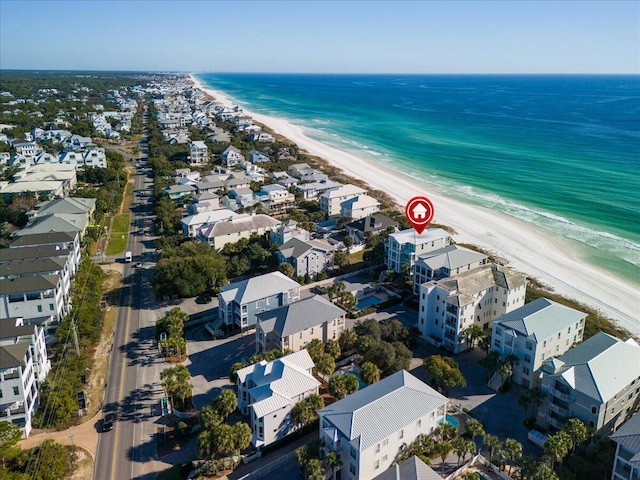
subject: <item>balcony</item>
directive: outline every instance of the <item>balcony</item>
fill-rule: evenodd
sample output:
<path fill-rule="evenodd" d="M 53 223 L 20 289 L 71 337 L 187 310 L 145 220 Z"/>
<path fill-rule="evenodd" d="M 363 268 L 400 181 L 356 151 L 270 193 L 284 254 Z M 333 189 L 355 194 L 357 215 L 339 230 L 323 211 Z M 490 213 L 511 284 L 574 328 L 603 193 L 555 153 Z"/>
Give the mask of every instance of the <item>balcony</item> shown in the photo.
<path fill-rule="evenodd" d="M 543 419 L 552 426 L 560 430 L 563 428 L 564 424 L 549 415 L 545 413 L 545 414 L 542 415 Z"/>
<path fill-rule="evenodd" d="M 543 383 L 540 388 L 547 393 L 561 400 L 563 400 L 568 402 L 572 402 L 575 400 L 574 399 L 573 395 L 566 394 L 554 388 L 553 387 Z"/>
<path fill-rule="evenodd" d="M 571 410 L 563 408 L 555 404 L 549 402 L 548 407 L 549 409 L 566 418 L 568 418 L 572 416 L 572 414 Z"/>
<path fill-rule="evenodd" d="M 446 310 L 446 312 L 455 315 L 457 315 L 458 311 L 458 307 L 454 305 L 447 305 Z"/>

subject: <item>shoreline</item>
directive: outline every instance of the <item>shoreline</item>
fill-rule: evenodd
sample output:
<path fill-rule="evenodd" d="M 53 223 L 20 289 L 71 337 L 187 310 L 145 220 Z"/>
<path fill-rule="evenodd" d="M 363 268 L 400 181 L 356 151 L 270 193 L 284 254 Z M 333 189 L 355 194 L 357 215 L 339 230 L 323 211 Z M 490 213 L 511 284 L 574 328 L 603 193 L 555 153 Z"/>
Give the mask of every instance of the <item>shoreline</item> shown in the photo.
<path fill-rule="evenodd" d="M 542 233 L 525 222 L 488 209 L 463 203 L 426 189 L 425 185 L 401 172 L 386 170 L 353 154 L 324 144 L 305 135 L 304 128 L 281 119 L 249 111 L 244 108 L 244 113 L 270 128 L 276 133 L 297 144 L 300 149 L 323 159 L 349 176 L 362 180 L 372 189 L 380 190 L 392 197 L 401 205 L 414 195 L 421 194 L 427 195 L 434 204 L 436 213 L 433 221 L 452 227 L 457 233 L 453 236 L 457 243 L 473 244 L 490 251 L 505 259 L 509 266 L 526 274 L 544 284 L 555 293 L 574 299 L 597 310 L 634 335 L 640 337 L 640 319 L 636 316 L 640 308 L 640 294 L 635 287 L 603 270 L 589 265 L 576 256 L 568 245 L 546 233 Z M 222 92 L 206 87 L 191 73 L 190 78 L 196 87 L 223 103 L 229 105 L 238 104 Z"/>

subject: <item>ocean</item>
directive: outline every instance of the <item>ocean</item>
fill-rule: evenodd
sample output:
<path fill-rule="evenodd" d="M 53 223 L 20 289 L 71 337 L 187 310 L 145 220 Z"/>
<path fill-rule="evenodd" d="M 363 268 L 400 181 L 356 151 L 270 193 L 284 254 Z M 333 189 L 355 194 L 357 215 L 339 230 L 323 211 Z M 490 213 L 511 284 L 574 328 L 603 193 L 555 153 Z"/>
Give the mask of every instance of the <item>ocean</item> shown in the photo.
<path fill-rule="evenodd" d="M 521 220 L 567 242 L 584 260 L 640 287 L 640 76 L 466 75 L 333 75 L 303 74 L 197 74 L 204 86 L 223 91 L 248 110 L 283 119 L 304 127 L 308 136 L 389 168 L 399 170 L 425 183 L 425 193 L 432 189 L 466 203 L 484 206 Z"/>

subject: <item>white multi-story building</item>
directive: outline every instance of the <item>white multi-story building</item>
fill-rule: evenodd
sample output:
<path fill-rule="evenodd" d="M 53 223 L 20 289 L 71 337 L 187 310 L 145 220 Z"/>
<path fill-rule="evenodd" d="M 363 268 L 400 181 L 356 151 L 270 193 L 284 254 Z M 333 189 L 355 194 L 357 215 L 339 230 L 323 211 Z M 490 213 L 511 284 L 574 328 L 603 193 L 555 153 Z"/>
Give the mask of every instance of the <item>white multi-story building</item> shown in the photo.
<path fill-rule="evenodd" d="M 488 329 L 494 319 L 525 304 L 526 282 L 525 277 L 499 266 L 488 264 L 443 280 L 433 281 L 420 285 L 419 294 L 419 318 L 418 327 L 424 339 L 437 346 L 441 346 L 455 353 L 462 351 L 466 348 L 466 341 L 463 330 L 474 323 L 484 330 Z"/>
<path fill-rule="evenodd" d="M 250 418 L 250 425 L 253 433 L 252 442 L 255 447 L 267 445 L 283 438 L 294 430 L 296 426 L 291 419 L 291 411 L 295 404 L 313 394 L 318 394 L 320 382 L 313 377 L 312 372 L 314 364 L 306 350 L 301 350 L 295 353 L 279 358 L 271 362 L 262 361 L 244 368 L 237 371 L 238 407 L 244 414 L 248 414 Z"/>
<path fill-rule="evenodd" d="M 612 441 L 616 443 L 616 450 L 611 480 L 636 480 L 640 479 L 640 413 L 637 413 L 625 423 L 610 437 Z"/>
<path fill-rule="evenodd" d="M 411 272 L 418 257 L 424 254 L 438 250 L 450 245 L 452 240 L 450 234 L 440 228 L 428 229 L 419 234 L 413 229 L 404 230 L 390 234 L 385 245 L 385 254 L 388 269 L 399 273 L 403 271 L 403 268 L 408 268 Z"/>
<path fill-rule="evenodd" d="M 366 193 L 365 189 L 351 184 L 346 184 L 326 191 L 320 195 L 320 208 L 328 217 L 341 215 L 342 203 L 353 198 L 357 197 Z"/>
<path fill-rule="evenodd" d="M 402 370 L 375 383 L 326 407 L 318 412 L 320 419 L 319 435 L 326 448 L 338 452 L 342 461 L 340 476 L 341 480 L 370 480 L 389 468 L 395 461 L 402 446 L 412 443 L 418 435 L 431 435 L 439 423 L 443 422 L 448 399 L 406 371 Z"/>
<path fill-rule="evenodd" d="M 28 437 L 32 427 L 32 419 L 38 404 L 38 395 L 32 349 L 29 343 L 19 343 L 0 346 L 0 421 L 9 421 L 19 426 L 23 433 L 24 438 Z"/>
<path fill-rule="evenodd" d="M 206 164 L 209 160 L 208 152 L 208 148 L 204 141 L 194 141 L 190 143 L 190 161 L 191 165 L 197 165 Z"/>
<path fill-rule="evenodd" d="M 547 395 L 538 413 L 537 422 L 542 428 L 551 430 L 562 429 L 566 420 L 573 417 L 580 419 L 586 425 L 594 429 L 598 435 L 607 435 L 616 430 L 637 408 L 640 390 L 640 347 L 632 338 L 624 341 L 603 332 L 599 332 L 559 357 L 546 359 L 541 368 L 541 388 Z"/>
<path fill-rule="evenodd" d="M 462 273 L 462 272 L 474 269 L 487 263 L 487 255 L 462 247 L 455 245 L 448 245 L 446 247 L 420 255 L 416 261 L 413 270 L 413 283 L 414 293 L 419 294 L 419 285 L 434 280 L 438 280 Z"/>
<path fill-rule="evenodd" d="M 57 275 L 41 275 L 0 280 L 0 318 L 22 317 L 27 318 L 40 318 L 46 315 L 52 315 L 55 322 L 59 322 L 71 307 L 66 301 L 61 277 Z"/>
<path fill-rule="evenodd" d="M 587 314 L 541 297 L 529 303 L 495 319 L 493 323 L 491 345 L 491 350 L 499 353 L 504 356 L 512 354 L 519 358 L 519 363 L 514 368 L 512 376 L 513 382 L 531 388 L 538 388 L 539 378 L 538 371 L 545 359 L 563 354 L 577 343 L 582 341 L 585 321 Z"/>
<path fill-rule="evenodd" d="M 379 211 L 380 205 L 379 201 L 369 195 L 363 194 L 345 201 L 341 203 L 341 216 L 351 218 L 355 220 L 369 216 Z"/>

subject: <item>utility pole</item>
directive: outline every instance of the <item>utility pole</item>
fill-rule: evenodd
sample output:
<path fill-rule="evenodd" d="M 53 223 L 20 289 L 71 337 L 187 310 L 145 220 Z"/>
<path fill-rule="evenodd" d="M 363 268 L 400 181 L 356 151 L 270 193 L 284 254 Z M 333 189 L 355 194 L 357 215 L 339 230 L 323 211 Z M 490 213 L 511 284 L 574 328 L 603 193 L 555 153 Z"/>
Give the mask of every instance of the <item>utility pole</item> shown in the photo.
<path fill-rule="evenodd" d="M 71 320 L 71 326 L 73 334 L 74 344 L 77 355 L 79 355 L 80 354 L 78 338 L 77 334 L 77 330 L 75 320 Z"/>

